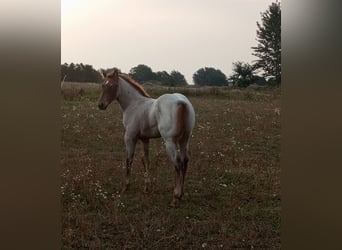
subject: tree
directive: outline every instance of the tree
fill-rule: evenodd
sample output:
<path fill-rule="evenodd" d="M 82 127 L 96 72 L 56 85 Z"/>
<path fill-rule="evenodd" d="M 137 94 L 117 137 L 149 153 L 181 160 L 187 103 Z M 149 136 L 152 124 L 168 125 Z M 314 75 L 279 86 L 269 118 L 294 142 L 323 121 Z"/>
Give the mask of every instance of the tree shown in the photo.
<path fill-rule="evenodd" d="M 224 73 L 223 73 L 218 69 L 213 68 L 209 67 L 205 67 L 200 69 L 193 74 L 193 80 L 196 85 L 205 86 L 203 85 L 216 86 L 222 86 L 228 83 L 227 78 Z"/>
<path fill-rule="evenodd" d="M 84 76 L 87 82 L 101 82 L 102 80 L 102 78 L 99 72 L 96 70 L 90 65 L 86 64 L 85 66 L 84 64 L 84 72 L 85 76 Z"/>
<path fill-rule="evenodd" d="M 253 55 L 254 55 L 260 58 L 256 61 L 256 67 L 262 69 L 264 76 L 270 78 L 269 82 L 273 82 L 277 85 L 280 85 L 281 81 L 281 13 L 280 2 L 276 2 L 271 4 L 267 10 L 261 14 L 261 24 L 257 21 L 257 37 L 258 45 L 255 47 L 251 47 L 254 51 Z"/>
<path fill-rule="evenodd" d="M 170 77 L 172 78 L 172 82 L 173 86 L 183 86 L 188 84 L 184 76 L 184 75 L 177 71 L 173 70 L 174 71 L 171 71 Z"/>
<path fill-rule="evenodd" d="M 77 81 L 76 78 L 75 68 L 75 64 L 74 63 L 70 63 L 68 68 L 67 71 L 67 77 L 68 81 Z"/>
<path fill-rule="evenodd" d="M 65 63 L 61 65 L 61 76 L 60 74 L 61 78 L 61 81 L 65 79 L 67 77 L 68 65 L 69 64 Z M 66 80 L 68 80 L 67 78 Z"/>
<path fill-rule="evenodd" d="M 171 85 L 173 84 L 173 80 L 171 76 L 165 71 L 159 71 L 154 73 L 154 80 L 158 81 L 162 85 Z"/>
<path fill-rule="evenodd" d="M 65 76 L 65 81 L 78 82 L 99 82 L 101 81 L 101 77 L 98 71 L 97 71 L 90 65 L 85 65 L 81 63 L 80 64 L 76 64 L 72 63 L 68 65 L 69 64 L 65 63 L 61 65 L 61 80 L 63 80 Z"/>
<path fill-rule="evenodd" d="M 129 75 L 135 80 L 139 82 L 149 81 L 154 79 L 154 73 L 153 73 L 151 68 L 145 65 L 141 64 L 137 65 L 139 66 L 134 67 L 130 70 Z"/>
<path fill-rule="evenodd" d="M 255 68 L 254 66 L 247 63 L 244 63 L 240 61 L 236 61 L 238 62 L 233 63 L 233 73 L 229 78 L 229 80 L 233 81 L 234 86 L 241 87 L 246 87 L 251 84 L 252 84 L 254 79 L 254 74 Z"/>

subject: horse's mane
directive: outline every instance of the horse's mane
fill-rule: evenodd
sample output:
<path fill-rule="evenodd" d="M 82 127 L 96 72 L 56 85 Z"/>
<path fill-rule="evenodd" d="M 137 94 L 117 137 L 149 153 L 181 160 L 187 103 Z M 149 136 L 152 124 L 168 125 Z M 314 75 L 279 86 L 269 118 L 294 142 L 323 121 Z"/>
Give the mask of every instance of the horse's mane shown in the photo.
<path fill-rule="evenodd" d="M 134 80 L 128 75 L 124 74 L 123 75 L 122 73 L 118 75 L 129 83 L 144 96 L 146 97 L 150 97 L 149 95 L 141 85 L 142 84 L 140 84 Z"/>

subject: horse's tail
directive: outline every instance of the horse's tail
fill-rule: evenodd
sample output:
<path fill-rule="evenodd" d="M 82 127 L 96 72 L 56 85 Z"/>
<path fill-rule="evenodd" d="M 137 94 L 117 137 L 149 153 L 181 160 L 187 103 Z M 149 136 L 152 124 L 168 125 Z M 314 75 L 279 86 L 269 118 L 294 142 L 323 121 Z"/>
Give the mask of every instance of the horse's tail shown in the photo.
<path fill-rule="evenodd" d="M 181 101 L 180 100 L 177 104 L 176 111 L 176 131 L 175 135 L 174 140 L 178 143 L 184 139 L 187 138 L 189 130 L 189 109 L 186 103 Z"/>

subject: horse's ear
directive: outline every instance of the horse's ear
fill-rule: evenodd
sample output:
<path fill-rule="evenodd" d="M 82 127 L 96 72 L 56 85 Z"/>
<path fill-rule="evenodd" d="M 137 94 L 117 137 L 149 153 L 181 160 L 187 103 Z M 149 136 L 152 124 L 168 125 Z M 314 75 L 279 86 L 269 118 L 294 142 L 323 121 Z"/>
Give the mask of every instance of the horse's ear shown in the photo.
<path fill-rule="evenodd" d="M 114 70 L 114 71 L 108 74 L 107 77 L 116 81 L 118 81 L 119 74 L 117 70 Z"/>
<path fill-rule="evenodd" d="M 118 81 L 119 73 L 118 69 L 117 71 L 116 69 L 114 72 L 114 80 L 117 81 Z"/>
<path fill-rule="evenodd" d="M 106 78 L 107 76 L 107 74 L 105 70 L 101 69 L 100 70 L 100 76 L 101 74 L 102 78 Z"/>

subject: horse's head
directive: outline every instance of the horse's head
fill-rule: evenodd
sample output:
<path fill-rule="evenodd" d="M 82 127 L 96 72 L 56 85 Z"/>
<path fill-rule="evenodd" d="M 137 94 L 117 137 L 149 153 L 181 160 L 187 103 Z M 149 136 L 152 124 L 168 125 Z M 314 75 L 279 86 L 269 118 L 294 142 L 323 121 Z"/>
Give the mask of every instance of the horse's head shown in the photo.
<path fill-rule="evenodd" d="M 117 95 L 118 88 L 119 74 L 117 70 L 112 71 L 114 72 L 107 73 L 103 70 L 101 70 L 101 74 L 103 78 L 104 81 L 101 86 L 102 88 L 102 92 L 98 102 L 98 106 L 100 110 L 105 110 L 110 103 L 115 99 L 116 99 Z"/>

